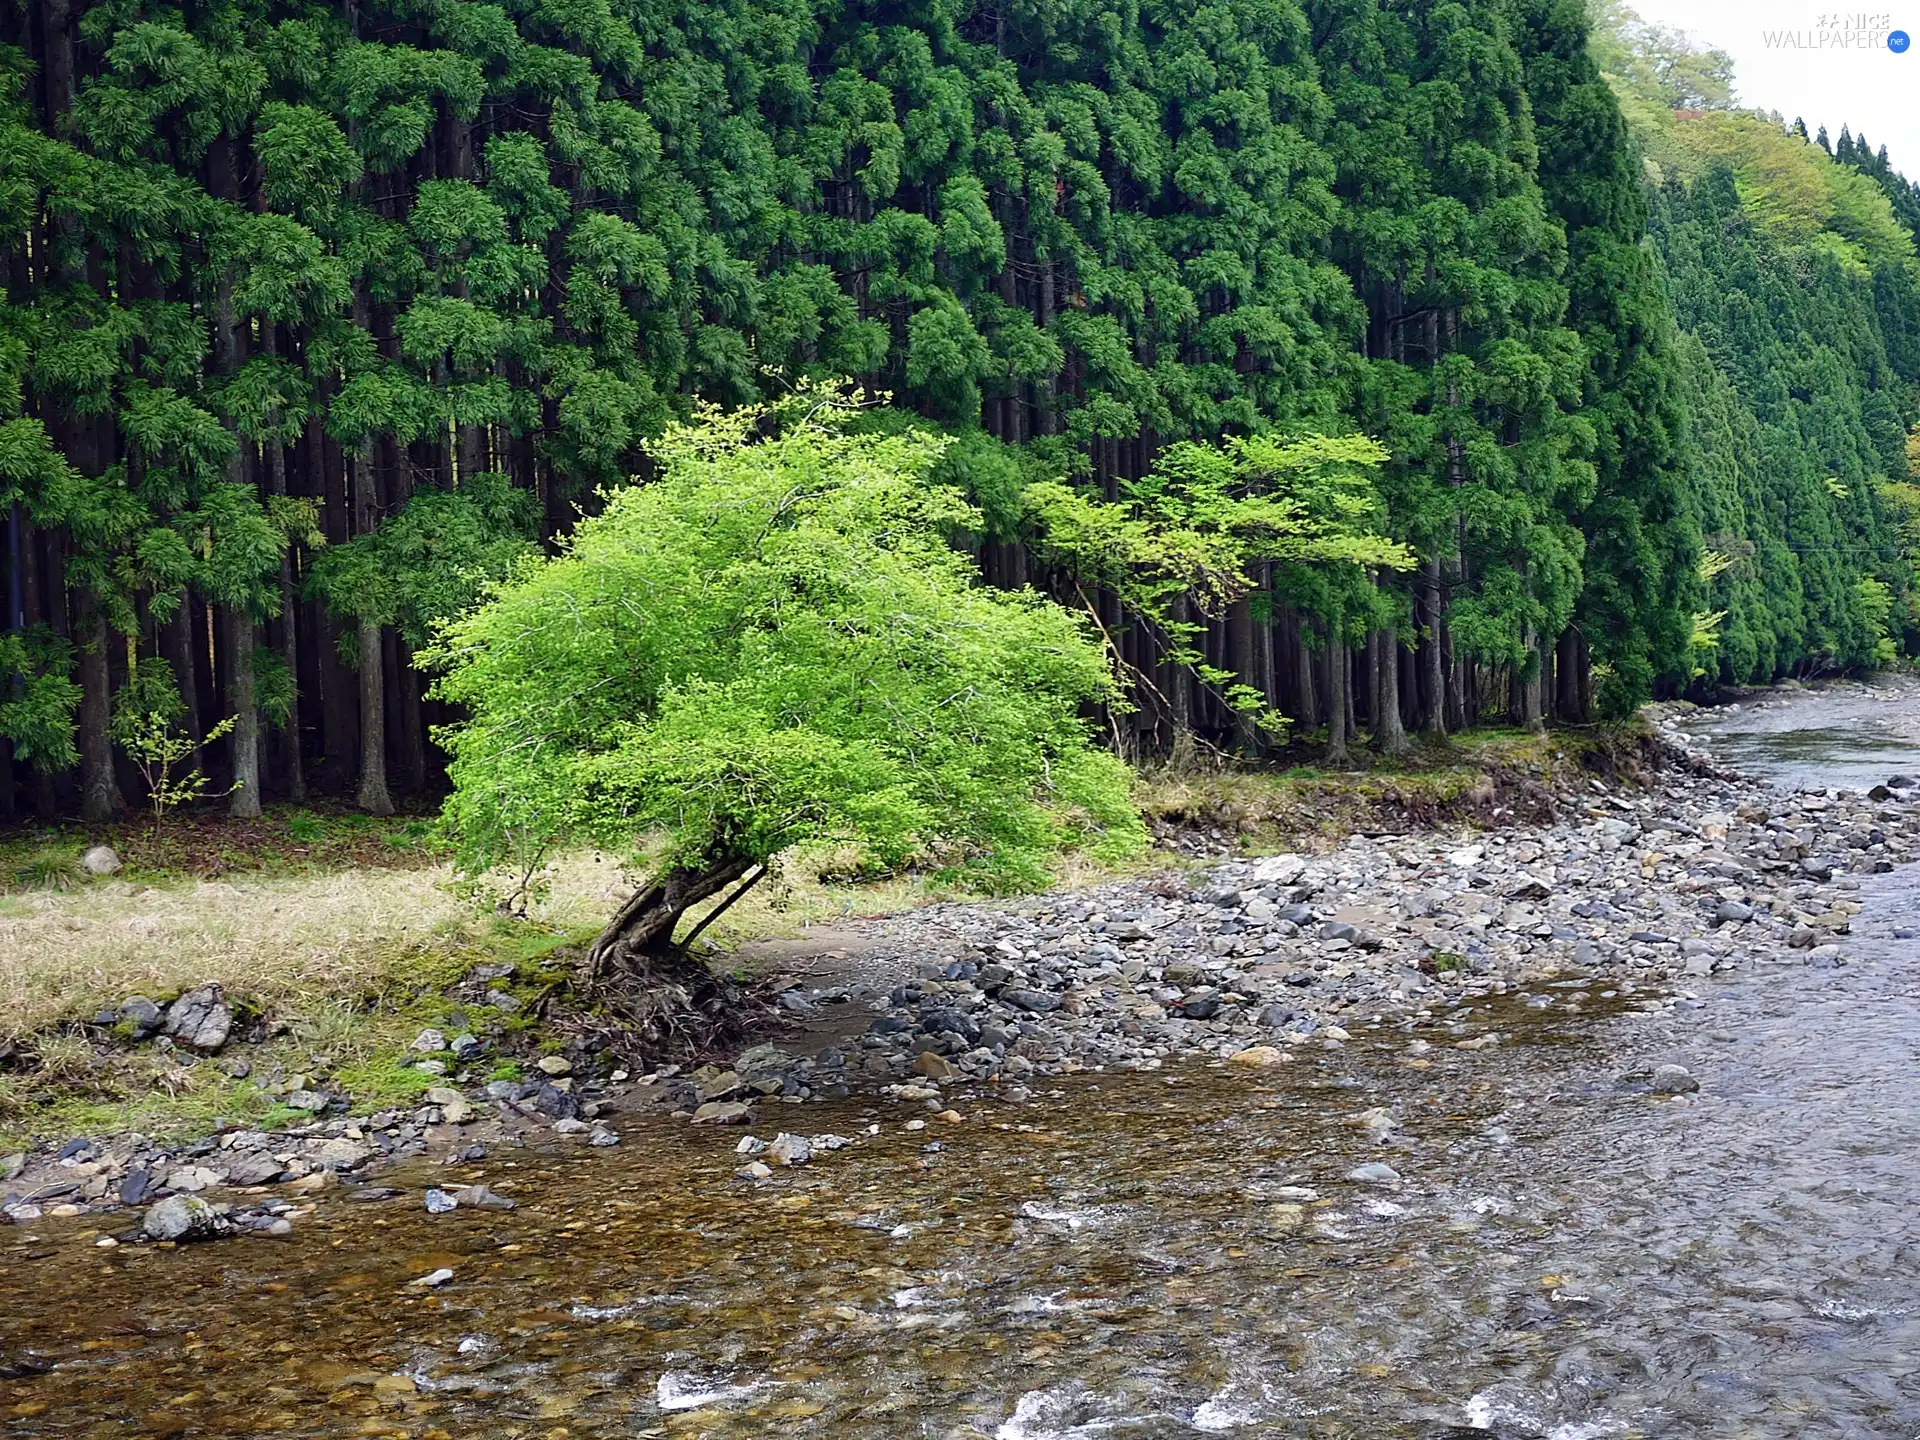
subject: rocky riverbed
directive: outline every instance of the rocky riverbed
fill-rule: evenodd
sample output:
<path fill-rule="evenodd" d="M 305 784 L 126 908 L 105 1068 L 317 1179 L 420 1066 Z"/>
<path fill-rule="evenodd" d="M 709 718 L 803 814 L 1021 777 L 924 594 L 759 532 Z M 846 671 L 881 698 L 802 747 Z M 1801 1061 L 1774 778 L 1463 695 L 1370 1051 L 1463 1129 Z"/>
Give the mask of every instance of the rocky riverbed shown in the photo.
<path fill-rule="evenodd" d="M 633 1078 L 590 1044 L 520 1080 L 476 1080 L 485 1048 L 471 1036 L 423 1031 L 415 1061 L 433 1082 L 417 1107 L 358 1115 L 330 1113 L 342 1103 L 295 1076 L 290 1104 L 320 1112 L 312 1122 L 271 1133 L 237 1126 L 184 1147 L 160 1147 L 140 1136 L 77 1137 L 47 1154 L 0 1157 L 0 1221 L 22 1223 L 208 1195 L 175 1239 L 246 1233 L 285 1235 L 314 1191 L 344 1183 L 355 1197 L 391 1194 L 366 1180 L 385 1164 L 418 1157 L 465 1164 L 524 1146 L 615 1146 L 622 1116 L 663 1112 L 696 1125 L 768 1125 L 800 1135 L 805 1101 L 873 1092 L 934 1124 L 959 1125 L 981 1105 L 1022 1104 L 1041 1083 L 1084 1072 L 1151 1071 L 1187 1057 L 1225 1060 L 1251 1071 L 1282 1067 L 1349 1042 L 1357 1032 L 1447 1016 L 1526 986 L 1532 1004 L 1659 1012 L 1712 976 L 1784 966 L 1843 967 L 1863 879 L 1911 861 L 1920 841 L 1920 792 L 1906 775 L 1868 789 L 1784 792 L 1715 769 L 1678 715 L 1658 721 L 1666 764 L 1652 788 L 1624 788 L 1593 779 L 1554 824 L 1455 834 L 1357 835 L 1325 853 L 1280 854 L 998 906 L 943 904 L 858 926 L 844 972 L 779 995 L 794 1024 L 724 1063 Z M 164 1011 L 131 1000 L 133 1022 L 187 1044 L 224 1041 L 230 1018 L 217 993 L 189 992 Z M 1499 1031 L 1441 1030 L 1434 1044 L 1484 1050 L 1502 1043 Z M 122 1238 L 154 1238 L 155 1227 L 133 1227 Z M 769 1168 L 749 1146 L 750 1175 Z"/>
<path fill-rule="evenodd" d="M 1910 1434 L 1920 1417 L 1909 1265 L 1915 1247 L 1912 963 L 1920 911 L 1901 863 L 1914 844 L 1905 785 L 1854 796 L 1717 779 L 1681 757 L 1652 791 L 1591 788 L 1552 826 L 1474 834 L 1364 837 L 1318 854 L 1233 861 L 1200 872 L 1005 907 L 943 907 L 839 932 L 845 959 L 791 987 L 795 1027 L 706 1072 L 621 1079 L 587 1046 L 493 1095 L 448 1033 L 420 1037 L 443 1101 L 384 1115 L 326 1115 L 291 1133 L 225 1132 L 189 1156 L 142 1151 L 161 1198 L 119 1213 L 60 1214 L 61 1197 L 1 1234 L 0 1435 L 552 1437 L 1072 1440 L 1230 1433 L 1252 1437 L 1858 1437 Z M 15 1179 L 111 1174 L 125 1136 Z M 741 1130 L 690 1124 L 700 1105 L 745 1106 Z M 245 1159 L 303 1174 L 235 1188 Z M 542 1093 L 579 1108 L 569 1124 L 540 1113 Z M 1675 717 L 1673 734 L 1740 716 Z M 279 1241 L 179 1244 L 246 1231 Z"/>

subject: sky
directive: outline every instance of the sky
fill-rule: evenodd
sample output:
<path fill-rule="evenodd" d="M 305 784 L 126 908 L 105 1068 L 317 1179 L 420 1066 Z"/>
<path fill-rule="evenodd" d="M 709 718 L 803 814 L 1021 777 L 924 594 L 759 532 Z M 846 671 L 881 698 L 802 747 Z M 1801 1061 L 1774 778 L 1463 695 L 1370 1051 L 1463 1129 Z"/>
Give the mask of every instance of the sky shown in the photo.
<path fill-rule="evenodd" d="M 1843 124 L 1866 135 L 1875 148 L 1885 143 L 1895 168 L 1920 181 L 1920 42 L 1896 54 L 1886 45 L 1883 30 L 1903 30 L 1920 41 L 1920 0 L 1852 0 L 1847 9 L 1831 0 L 1629 0 L 1645 21 L 1685 30 L 1734 57 L 1738 103 L 1747 109 L 1778 110 L 1787 121 L 1803 116 L 1811 135 L 1823 124 L 1836 139 Z M 1853 45 L 1833 44 L 1834 35 L 1843 33 Z M 1819 49 L 1823 25 L 1829 44 Z M 1801 43 L 1796 48 L 1785 37 L 1797 36 Z"/>

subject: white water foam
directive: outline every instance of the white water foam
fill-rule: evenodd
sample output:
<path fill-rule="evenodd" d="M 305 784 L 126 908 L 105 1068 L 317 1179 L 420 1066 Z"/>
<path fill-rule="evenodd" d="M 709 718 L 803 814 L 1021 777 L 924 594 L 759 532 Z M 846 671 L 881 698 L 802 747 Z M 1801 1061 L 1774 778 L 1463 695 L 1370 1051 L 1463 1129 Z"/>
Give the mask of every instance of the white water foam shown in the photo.
<path fill-rule="evenodd" d="M 722 1404 L 741 1399 L 765 1388 L 765 1382 L 742 1385 L 730 1385 L 710 1381 L 694 1375 L 669 1372 L 660 1377 L 656 1385 L 656 1403 L 662 1412 L 675 1412 Z"/>

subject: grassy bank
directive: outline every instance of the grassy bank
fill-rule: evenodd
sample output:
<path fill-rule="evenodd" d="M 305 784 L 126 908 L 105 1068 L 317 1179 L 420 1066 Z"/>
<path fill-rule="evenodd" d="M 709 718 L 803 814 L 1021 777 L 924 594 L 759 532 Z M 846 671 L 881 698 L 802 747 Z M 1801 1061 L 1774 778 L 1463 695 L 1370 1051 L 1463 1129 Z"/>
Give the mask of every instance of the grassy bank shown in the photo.
<path fill-rule="evenodd" d="M 408 1102 L 433 1081 L 405 1063 L 409 1041 L 427 1025 L 493 1031 L 508 1051 L 530 1056 L 554 1043 L 536 1000 L 563 982 L 571 958 L 625 893 L 627 879 L 609 858 L 579 853 L 557 865 L 522 917 L 503 915 L 456 884 L 424 818 L 388 820 L 280 808 L 247 827 L 191 816 L 162 830 L 26 829 L 0 839 L 0 1153 L 25 1140 L 133 1128 L 155 1133 L 209 1129 L 217 1120 L 275 1124 L 294 1081 L 320 1079 L 368 1107 Z M 1399 764 L 1253 771 L 1225 764 L 1142 776 L 1138 793 L 1161 844 L 1132 869 L 1199 863 L 1213 853 L 1331 843 L 1355 831 L 1521 823 L 1546 817 L 1558 796 L 1640 763 L 1634 736 L 1600 731 L 1571 733 L 1479 732 L 1462 741 L 1420 748 Z M 924 874 L 860 877 L 855 855 L 796 855 L 706 933 L 724 954 L 749 939 L 787 937 L 849 917 L 894 912 L 953 895 Z M 216 1059 L 128 1043 L 110 1027 L 90 1023 L 136 994 L 160 1002 L 205 983 L 218 983 L 238 1009 L 237 1042 Z M 450 998 L 448 991 L 480 965 L 516 967 L 499 985 L 509 1009 Z M 90 878 L 77 862 L 88 844 L 111 842 L 127 863 L 112 877 Z M 1066 888 L 1113 878 L 1114 869 L 1069 860 L 1055 877 Z"/>

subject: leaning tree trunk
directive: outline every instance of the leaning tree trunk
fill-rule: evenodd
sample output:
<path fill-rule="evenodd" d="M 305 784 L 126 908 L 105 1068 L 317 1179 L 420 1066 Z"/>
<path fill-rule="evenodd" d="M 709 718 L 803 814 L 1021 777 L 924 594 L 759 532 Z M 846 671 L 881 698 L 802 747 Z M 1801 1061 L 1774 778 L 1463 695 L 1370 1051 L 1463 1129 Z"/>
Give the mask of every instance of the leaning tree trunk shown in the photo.
<path fill-rule="evenodd" d="M 673 870 L 637 890 L 611 918 L 589 950 L 588 961 L 595 978 L 617 975 L 645 982 L 664 980 L 671 983 L 708 978 L 703 967 L 675 947 L 672 934 L 685 911 L 744 876 L 754 863 L 751 859 L 728 859 L 701 871 Z"/>
<path fill-rule="evenodd" d="M 233 670 L 232 700 L 236 713 L 231 745 L 234 785 L 229 807 L 230 819 L 256 819 L 262 814 L 259 742 L 259 717 L 256 692 L 255 647 L 255 620 L 245 606 L 230 606 L 227 614 Z"/>

